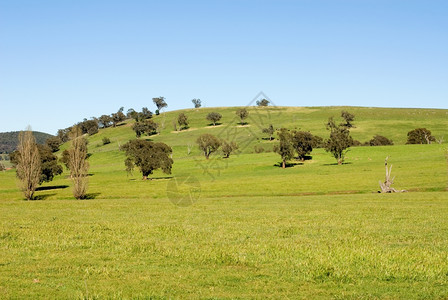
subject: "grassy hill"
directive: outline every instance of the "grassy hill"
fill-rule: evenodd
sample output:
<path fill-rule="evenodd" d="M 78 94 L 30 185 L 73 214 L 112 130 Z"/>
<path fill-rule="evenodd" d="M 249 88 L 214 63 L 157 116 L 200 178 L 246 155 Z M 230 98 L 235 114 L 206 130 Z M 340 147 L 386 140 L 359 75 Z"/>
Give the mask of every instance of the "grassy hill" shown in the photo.
<path fill-rule="evenodd" d="M 15 131 L 13 132 L 0 132 L 0 153 L 10 153 L 17 149 L 18 142 L 18 137 L 20 132 L 19 131 Z M 45 133 L 41 132 L 33 131 L 33 134 L 36 139 L 37 144 L 44 144 L 46 140 L 50 137 L 52 137 L 52 135 Z"/>
<path fill-rule="evenodd" d="M 89 138 L 90 168 L 88 200 L 76 201 L 71 194 L 71 183 L 66 172 L 50 183 L 44 184 L 36 194 L 40 201 L 25 201 L 17 187 L 14 171 L 0 172 L 0 295 L 4 298 L 204 298 L 208 299 L 259 298 L 390 298 L 415 299 L 448 297 L 448 222 L 446 218 L 448 181 L 447 144 L 405 145 L 407 132 L 418 127 L 426 127 L 437 137 L 448 136 L 448 110 L 371 108 L 354 107 L 266 108 L 251 107 L 248 127 L 238 126 L 234 108 L 205 108 L 168 112 L 153 118 L 161 127 L 160 134 L 145 138 L 164 142 L 173 147 L 174 166 L 171 175 L 156 171 L 151 180 L 143 181 L 137 171 L 131 176 L 124 171 L 124 155 L 119 146 L 135 137 L 130 120 L 115 128 L 103 129 Z M 279 156 L 269 151 L 276 142 L 266 140 L 260 129 L 269 125 L 306 130 L 325 138 L 329 135 L 324 126 L 329 116 L 338 117 L 344 108 L 356 116 L 353 138 L 363 142 L 380 133 L 396 142 L 394 146 L 368 147 L 352 147 L 343 166 L 336 165 L 334 158 L 322 149 L 314 149 L 312 159 L 285 169 L 278 168 Z M 225 160 L 218 153 L 207 160 L 200 153 L 195 143 L 196 137 L 206 132 L 239 142 L 241 152 Z M 378 194 L 378 181 L 384 180 L 384 158 L 389 155 L 396 188 L 410 191 L 402 194 Z M 188 115 L 191 128 L 174 133 L 173 121 L 181 111 Z M 204 117 L 213 110 L 223 114 L 221 126 L 212 127 Z M 264 153 L 255 153 L 254 146 L 266 148 Z M 111 144 L 102 145 L 102 137 L 110 138 Z"/>

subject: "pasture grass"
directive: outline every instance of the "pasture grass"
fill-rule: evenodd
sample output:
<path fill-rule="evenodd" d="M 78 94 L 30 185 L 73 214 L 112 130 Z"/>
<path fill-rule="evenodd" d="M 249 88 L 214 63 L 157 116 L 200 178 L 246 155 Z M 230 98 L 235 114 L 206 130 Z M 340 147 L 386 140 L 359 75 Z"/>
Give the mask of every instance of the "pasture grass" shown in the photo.
<path fill-rule="evenodd" d="M 0 295 L 5 298 L 209 298 L 402 298 L 410 299 L 448 297 L 448 226 L 446 216 L 448 205 L 445 192 L 416 192 L 403 194 L 325 195 L 309 196 L 202 198 L 192 206 L 182 208 L 175 206 L 165 198 L 153 199 L 101 199 L 91 200 L 1 201 L 0 234 Z"/>
<path fill-rule="evenodd" d="M 446 144 L 404 145 L 406 132 L 417 127 L 426 127 L 438 135 L 446 134 L 446 110 L 346 108 L 358 118 L 352 134 L 363 142 L 385 129 L 398 145 L 379 147 L 353 147 L 347 154 L 345 164 L 338 167 L 334 158 L 322 149 L 315 149 L 310 160 L 296 162 L 286 169 L 278 168 L 279 156 L 269 150 L 275 142 L 264 140 L 256 121 L 266 117 L 272 123 L 309 130 L 322 136 L 327 136 L 324 124 L 330 115 L 338 116 L 342 108 L 249 108 L 252 117 L 247 128 L 225 123 L 233 119 L 236 108 L 206 108 L 185 110 L 191 121 L 189 131 L 173 132 L 172 121 L 179 112 L 168 112 L 154 118 L 162 127 L 159 135 L 144 138 L 165 142 L 173 147 L 174 170 L 169 175 L 156 171 L 148 181 L 142 181 L 140 173 L 128 174 L 124 171 L 124 154 L 118 147 L 134 137 L 131 120 L 115 128 L 104 129 L 89 138 L 90 168 L 88 199 L 79 201 L 73 199 L 68 171 L 41 186 L 34 201 L 25 201 L 17 186 L 14 169 L 0 173 L 0 298 L 70 298 L 233 299 L 259 298 L 325 299 L 370 298 L 431 299 L 448 298 L 448 232 L 447 209 L 448 169 Z M 220 136 L 234 138 L 240 143 L 240 151 L 226 160 L 217 152 L 208 160 L 201 156 L 194 142 L 198 135 L 205 132 L 220 132 Z M 378 181 L 384 180 L 384 160 L 388 155 L 396 186 L 410 192 L 397 194 L 378 194 Z M 194 189 L 194 204 L 185 207 L 175 206 L 167 196 L 188 197 Z M 222 126 L 212 128 L 204 117 L 213 110 L 223 114 Z M 184 178 L 193 178 L 196 186 L 176 185 Z M 254 145 L 262 145 L 269 152 L 253 153 Z M 102 145 L 102 137 L 109 137 L 112 144 Z"/>

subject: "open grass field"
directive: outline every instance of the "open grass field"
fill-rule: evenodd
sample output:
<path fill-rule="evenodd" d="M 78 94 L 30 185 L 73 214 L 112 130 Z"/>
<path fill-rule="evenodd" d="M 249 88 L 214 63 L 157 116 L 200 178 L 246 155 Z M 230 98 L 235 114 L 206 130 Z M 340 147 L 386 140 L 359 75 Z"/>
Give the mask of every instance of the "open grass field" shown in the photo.
<path fill-rule="evenodd" d="M 42 186 L 36 194 L 39 201 L 25 201 L 17 187 L 14 170 L 0 173 L 0 298 L 117 298 L 131 299 L 136 298 L 245 299 L 250 298 L 335 299 L 448 299 L 448 179 L 447 144 L 405 145 L 407 131 L 425 126 L 437 137 L 448 136 L 448 110 L 356 108 L 327 107 L 323 108 L 250 108 L 249 127 L 238 127 L 233 108 L 185 110 L 191 121 L 189 131 L 173 132 L 172 122 L 178 112 L 168 112 L 154 118 L 161 126 L 161 134 L 149 138 L 173 146 L 173 171 L 170 176 L 156 171 L 152 180 L 142 181 L 139 173 L 128 175 L 124 170 L 124 154 L 117 148 L 134 136 L 130 122 L 116 128 L 108 128 L 89 138 L 90 165 L 89 200 L 73 200 L 67 172 Z M 263 146 L 268 152 L 275 143 L 265 140 L 260 128 L 269 126 L 299 128 L 327 138 L 324 122 L 333 114 L 337 118 L 342 108 L 356 115 L 354 138 L 363 142 L 378 134 L 391 138 L 397 145 L 378 147 L 354 147 L 348 152 L 345 165 L 337 166 L 334 158 L 322 149 L 314 149 L 312 159 L 285 169 L 278 168 L 279 156 L 272 152 L 254 153 L 254 146 Z M 225 160 L 216 154 L 208 161 L 201 156 L 195 144 L 196 137 L 205 131 L 239 142 L 241 152 Z M 389 155 L 396 188 L 410 191 L 402 194 L 378 194 L 378 181 L 384 180 L 384 158 Z M 218 111 L 223 115 L 222 126 L 212 128 L 204 118 L 209 111 Z M 107 136 L 113 143 L 103 146 L 101 139 Z"/>

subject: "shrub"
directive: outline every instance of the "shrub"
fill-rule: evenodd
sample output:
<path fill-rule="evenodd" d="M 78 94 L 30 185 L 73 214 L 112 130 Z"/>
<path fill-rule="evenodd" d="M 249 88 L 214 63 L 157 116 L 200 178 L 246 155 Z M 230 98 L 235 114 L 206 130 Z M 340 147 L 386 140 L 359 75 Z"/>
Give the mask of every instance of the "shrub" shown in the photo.
<path fill-rule="evenodd" d="M 111 143 L 110 139 L 107 137 L 103 137 L 102 141 L 103 145 L 106 145 Z"/>
<path fill-rule="evenodd" d="M 376 135 L 367 143 L 371 146 L 378 146 L 393 145 L 393 141 L 383 136 L 379 135 Z"/>

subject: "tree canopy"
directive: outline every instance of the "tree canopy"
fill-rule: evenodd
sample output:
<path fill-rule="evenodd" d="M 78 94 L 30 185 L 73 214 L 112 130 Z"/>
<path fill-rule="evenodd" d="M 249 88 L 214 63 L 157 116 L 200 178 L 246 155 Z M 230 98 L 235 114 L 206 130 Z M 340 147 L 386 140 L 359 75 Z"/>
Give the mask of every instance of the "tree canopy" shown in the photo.
<path fill-rule="evenodd" d="M 407 140 L 406 144 L 429 144 L 434 141 L 436 140 L 434 136 L 432 136 L 431 131 L 425 128 L 419 128 L 412 130 L 407 133 Z"/>
<path fill-rule="evenodd" d="M 207 160 L 211 154 L 212 153 L 218 150 L 221 145 L 221 141 L 216 137 L 213 135 L 206 133 L 199 136 L 196 141 L 200 149 L 203 153 Z"/>
<path fill-rule="evenodd" d="M 292 141 L 292 136 L 291 132 L 287 129 L 286 128 L 282 128 L 276 131 L 279 138 L 279 144 L 274 147 L 274 152 L 278 153 L 281 157 L 282 161 L 282 168 L 286 168 L 286 162 L 294 157 L 294 149 Z"/>
<path fill-rule="evenodd" d="M 211 112 L 207 115 L 206 119 L 212 122 L 214 127 L 215 125 L 216 127 L 216 123 L 222 118 L 222 115 L 220 113 L 216 112 Z"/>
<path fill-rule="evenodd" d="M 127 157 L 125 161 L 126 169 L 130 173 L 137 166 L 143 176 L 144 181 L 152 174 L 154 170 L 161 169 L 165 174 L 170 174 L 173 162 L 172 158 L 170 156 L 173 150 L 167 145 L 160 142 L 157 143 L 144 140 L 131 140 L 122 146 L 122 150 L 124 150 Z"/>
<path fill-rule="evenodd" d="M 353 140 L 350 134 L 350 130 L 353 126 L 354 115 L 347 113 L 349 112 L 342 111 L 340 116 L 344 119 L 345 123 L 341 123 L 337 125 L 332 117 L 330 117 L 327 123 L 327 128 L 330 132 L 330 137 L 326 140 L 325 145 L 325 150 L 331 153 L 336 159 L 339 166 L 343 163 L 345 154 L 348 148 L 353 144 Z"/>
<path fill-rule="evenodd" d="M 248 117 L 249 113 L 246 108 L 241 108 L 236 111 L 236 115 L 240 118 L 241 123 L 240 124 L 242 125 L 247 124 L 243 121 Z"/>
<path fill-rule="evenodd" d="M 202 104 L 201 105 L 201 100 L 199 99 L 194 98 L 196 99 L 192 99 L 192 103 L 193 103 L 195 108 L 200 108 Z"/>
<path fill-rule="evenodd" d="M 268 106 L 270 102 L 270 101 L 267 100 L 267 99 L 263 99 L 261 100 L 257 100 L 256 102 L 257 106 L 262 106 L 260 107 L 267 106 Z"/>

